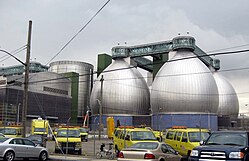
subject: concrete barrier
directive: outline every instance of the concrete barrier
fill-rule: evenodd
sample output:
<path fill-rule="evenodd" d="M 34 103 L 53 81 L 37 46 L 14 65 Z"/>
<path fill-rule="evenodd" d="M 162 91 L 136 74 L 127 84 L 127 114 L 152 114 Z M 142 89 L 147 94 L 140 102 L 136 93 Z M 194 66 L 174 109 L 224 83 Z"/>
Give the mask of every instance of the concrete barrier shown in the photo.
<path fill-rule="evenodd" d="M 46 141 L 46 148 L 47 148 L 49 153 L 55 153 L 55 141 Z"/>

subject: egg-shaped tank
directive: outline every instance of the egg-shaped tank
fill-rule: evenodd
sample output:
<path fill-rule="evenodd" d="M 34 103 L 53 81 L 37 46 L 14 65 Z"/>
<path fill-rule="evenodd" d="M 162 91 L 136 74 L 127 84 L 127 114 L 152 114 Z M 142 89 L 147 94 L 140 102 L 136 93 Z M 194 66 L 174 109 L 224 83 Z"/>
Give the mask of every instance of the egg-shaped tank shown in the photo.
<path fill-rule="evenodd" d="M 102 114 L 106 115 L 110 114 L 121 115 L 141 115 L 149 113 L 150 102 L 149 91 L 148 87 L 144 79 L 137 69 L 131 66 L 125 61 L 121 58 L 117 58 L 119 59 L 114 60 L 111 65 L 110 65 L 100 74 L 93 87 L 90 100 L 90 106 L 93 114 L 99 114 L 100 107 L 102 107 Z M 103 80 L 101 81 L 102 76 Z"/>
<path fill-rule="evenodd" d="M 234 118 L 238 117 L 239 109 L 239 104 L 237 95 L 233 87 L 227 79 L 217 72 L 214 72 L 213 75 L 215 79 L 218 89 L 219 95 L 219 99 L 218 114 L 221 115 L 227 115 Z"/>
<path fill-rule="evenodd" d="M 151 104 L 153 113 L 203 113 L 216 113 L 218 106 L 219 102 L 218 91 L 216 83 L 213 76 L 208 67 L 203 64 L 194 54 L 191 49 L 185 48 L 177 49 L 176 53 L 171 60 L 163 65 L 157 74 L 152 85 L 151 98 Z"/>

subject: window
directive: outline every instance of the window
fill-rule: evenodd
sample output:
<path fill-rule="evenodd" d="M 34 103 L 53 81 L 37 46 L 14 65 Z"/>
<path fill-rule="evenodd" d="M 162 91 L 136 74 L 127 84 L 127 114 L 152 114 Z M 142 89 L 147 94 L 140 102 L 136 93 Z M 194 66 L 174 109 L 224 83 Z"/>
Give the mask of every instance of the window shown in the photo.
<path fill-rule="evenodd" d="M 154 132 L 148 131 L 133 131 L 132 133 L 131 131 L 132 140 L 156 140 L 156 138 L 154 134 L 152 133 Z"/>
<path fill-rule="evenodd" d="M 182 132 L 178 132 L 177 137 L 177 141 L 180 141 L 181 139 Z"/>
<path fill-rule="evenodd" d="M 0 137 L 0 143 L 1 143 L 7 140 L 9 138 L 4 137 Z"/>
<path fill-rule="evenodd" d="M 201 132 L 197 131 L 199 132 L 189 132 L 188 134 L 190 143 L 191 142 L 200 142 L 202 140 L 206 140 L 209 135 L 209 133 L 207 132 Z"/>
<path fill-rule="evenodd" d="M 182 142 L 188 142 L 187 137 L 187 133 L 185 131 L 182 136 Z"/>
<path fill-rule="evenodd" d="M 58 89 L 47 87 L 44 86 L 43 89 L 43 91 L 52 92 L 50 93 L 55 93 L 59 94 L 68 95 L 68 91 L 64 90 Z"/>
<path fill-rule="evenodd" d="M 130 140 L 131 136 L 130 132 L 128 131 L 126 134 L 125 138 L 126 140 Z"/>
<path fill-rule="evenodd" d="M 164 143 L 161 147 L 161 149 L 163 153 L 167 153 L 168 151 L 167 147 Z"/>
<path fill-rule="evenodd" d="M 57 136 L 60 137 L 79 137 L 80 132 L 78 131 L 80 130 L 75 130 L 67 129 L 69 130 L 66 129 L 64 130 L 58 130 L 57 132 Z"/>
<path fill-rule="evenodd" d="M 24 145 L 35 146 L 35 145 L 32 141 L 25 139 L 23 139 Z"/>
<path fill-rule="evenodd" d="M 170 131 L 169 131 L 166 136 L 166 139 L 173 139 L 174 137 L 174 133 L 176 132 Z"/>
<path fill-rule="evenodd" d="M 125 135 L 125 131 L 122 131 L 120 135 L 120 139 L 124 139 Z"/>
<path fill-rule="evenodd" d="M 16 144 L 23 145 L 23 143 L 21 139 L 14 139 L 12 140 L 11 140 L 9 144 Z"/>
<path fill-rule="evenodd" d="M 152 150 L 157 148 L 159 144 L 156 142 L 150 142 L 152 143 L 148 142 L 140 142 L 135 144 L 134 144 L 130 146 L 130 148 L 141 149 L 145 149 Z"/>
<path fill-rule="evenodd" d="M 214 135 L 213 133 L 207 142 L 206 145 L 225 145 L 242 146 L 246 146 L 247 144 L 247 134 L 245 133 L 214 133 Z"/>
<path fill-rule="evenodd" d="M 116 130 L 115 132 L 115 136 L 118 137 L 121 132 L 120 130 Z"/>
<path fill-rule="evenodd" d="M 161 149 L 163 153 L 171 153 L 175 154 L 175 150 L 171 147 L 169 145 L 163 144 L 162 143 Z"/>
<path fill-rule="evenodd" d="M 179 132 L 176 132 L 174 138 L 174 140 L 178 140 L 176 139 Z"/>

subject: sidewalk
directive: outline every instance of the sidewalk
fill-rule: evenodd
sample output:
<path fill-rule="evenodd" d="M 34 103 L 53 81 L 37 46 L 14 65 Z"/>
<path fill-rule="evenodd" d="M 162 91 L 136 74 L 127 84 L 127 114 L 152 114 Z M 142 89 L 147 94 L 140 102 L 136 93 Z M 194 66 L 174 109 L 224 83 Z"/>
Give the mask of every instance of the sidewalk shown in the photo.
<path fill-rule="evenodd" d="M 75 155 L 71 154 L 65 155 L 52 152 L 49 156 L 50 160 L 61 161 L 101 161 L 114 161 L 117 159 L 112 160 L 104 159 L 96 159 L 95 154 L 93 153 L 97 153 L 100 149 L 100 145 L 103 143 L 107 144 L 112 142 L 113 141 L 109 139 L 105 136 L 102 136 L 100 140 L 97 137 L 95 138 L 90 135 L 88 141 L 89 142 L 82 142 L 82 155 Z"/>
<path fill-rule="evenodd" d="M 68 156 L 64 155 L 66 156 L 61 155 L 51 154 L 49 157 L 50 160 L 63 161 L 101 161 L 99 160 L 104 161 L 114 161 L 117 159 L 112 160 L 106 159 L 97 159 L 91 156 L 87 157 L 88 156 L 83 156 L 67 155 Z"/>

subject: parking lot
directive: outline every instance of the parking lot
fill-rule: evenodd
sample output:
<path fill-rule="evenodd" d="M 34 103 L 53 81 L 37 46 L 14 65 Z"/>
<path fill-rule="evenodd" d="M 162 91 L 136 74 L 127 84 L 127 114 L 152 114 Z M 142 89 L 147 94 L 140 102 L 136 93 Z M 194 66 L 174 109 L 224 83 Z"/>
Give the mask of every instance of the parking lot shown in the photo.
<path fill-rule="evenodd" d="M 99 151 L 100 151 L 100 146 L 102 143 L 106 144 L 106 147 L 104 148 L 108 148 L 108 143 L 112 143 L 113 142 L 112 140 L 107 138 L 108 137 L 102 136 L 100 139 L 96 136 L 95 138 L 91 136 L 89 136 L 89 138 L 87 142 L 82 142 L 82 155 L 73 155 L 69 153 L 68 156 L 73 157 L 77 157 L 81 156 L 79 157 L 95 158 L 95 154 Z M 64 154 L 60 154 L 52 152 L 50 153 L 51 157 L 56 156 L 60 156 L 62 158 L 66 156 L 66 154 L 62 155 Z"/>

